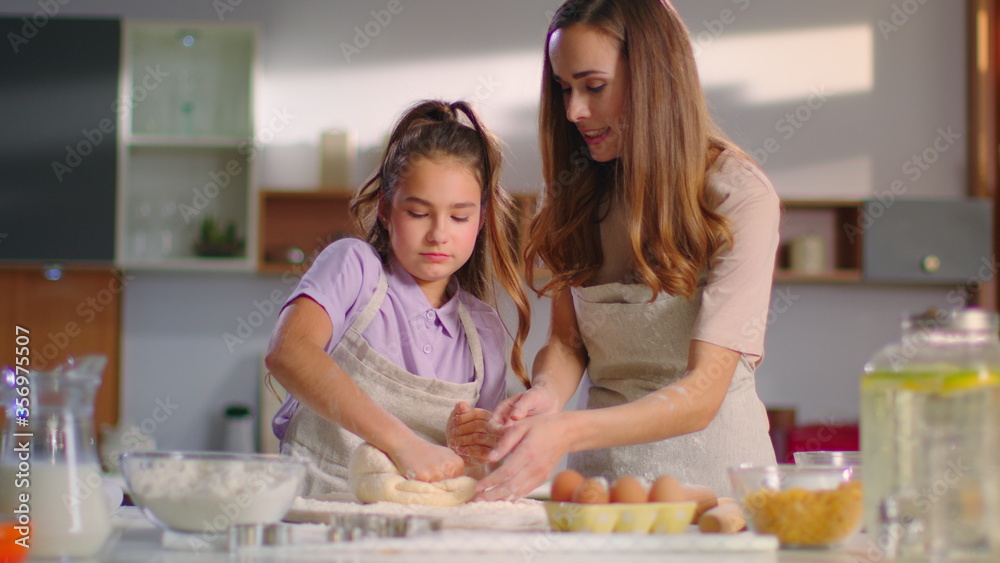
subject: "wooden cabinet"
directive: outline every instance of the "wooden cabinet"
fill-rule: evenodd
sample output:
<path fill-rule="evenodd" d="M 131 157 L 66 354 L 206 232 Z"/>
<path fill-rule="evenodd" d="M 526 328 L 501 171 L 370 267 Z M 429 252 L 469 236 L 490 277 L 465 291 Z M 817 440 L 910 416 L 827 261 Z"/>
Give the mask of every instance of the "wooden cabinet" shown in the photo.
<path fill-rule="evenodd" d="M 256 229 L 253 197 L 255 142 L 253 119 L 253 93 L 258 31 L 255 26 L 227 24 L 169 24 L 126 21 L 123 36 L 123 61 L 119 93 L 125 111 L 120 112 L 121 149 L 120 196 L 117 262 L 129 268 L 208 270 L 251 270 Z M 210 245 L 200 245 L 205 219 L 211 219 L 221 233 L 232 223 L 237 241 L 222 238 Z"/>
<path fill-rule="evenodd" d="M 0 365 L 13 366 L 15 362 L 15 327 L 26 329 L 30 338 L 31 369 L 48 370 L 65 361 L 67 357 L 100 354 L 107 356 L 108 362 L 95 404 L 95 430 L 99 430 L 102 424 L 117 424 L 119 413 L 119 341 L 121 294 L 128 282 L 128 277 L 117 271 L 94 269 L 64 269 L 59 280 L 47 279 L 45 270 L 38 268 L 0 268 L 0 314 Z M 47 277 L 55 277 L 54 272 L 49 272 Z"/>

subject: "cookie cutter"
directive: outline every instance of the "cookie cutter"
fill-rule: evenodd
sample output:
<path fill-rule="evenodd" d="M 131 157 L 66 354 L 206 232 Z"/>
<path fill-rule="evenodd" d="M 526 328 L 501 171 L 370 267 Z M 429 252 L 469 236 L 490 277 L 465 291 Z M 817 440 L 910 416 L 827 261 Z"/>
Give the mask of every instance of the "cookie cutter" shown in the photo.
<path fill-rule="evenodd" d="M 231 526 L 229 536 L 229 551 L 237 551 L 243 549 L 276 546 L 314 545 L 354 541 L 370 538 L 403 538 L 438 533 L 443 529 L 442 518 L 419 516 L 395 516 L 371 514 L 331 514 L 323 519 L 327 522 L 317 523 L 296 523 L 242 524 Z"/>

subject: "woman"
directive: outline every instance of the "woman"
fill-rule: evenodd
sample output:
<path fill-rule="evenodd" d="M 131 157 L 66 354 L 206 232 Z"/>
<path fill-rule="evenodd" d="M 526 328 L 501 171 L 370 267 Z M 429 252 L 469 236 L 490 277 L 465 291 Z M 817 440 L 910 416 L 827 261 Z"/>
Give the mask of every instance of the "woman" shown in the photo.
<path fill-rule="evenodd" d="M 624 474 L 652 478 L 668 472 L 687 484 L 707 485 L 721 495 L 731 492 L 725 468 L 745 462 L 774 463 L 765 410 L 756 393 L 753 373 L 763 357 L 763 336 L 778 238 L 779 200 L 764 174 L 746 154 L 723 138 L 707 112 L 686 28 L 668 0 L 570 0 L 560 7 L 549 28 L 542 85 L 541 146 L 546 189 L 543 203 L 532 223 L 525 255 L 533 288 L 533 265 L 542 262 L 554 273 L 540 291 L 553 297 L 549 338 L 534 361 L 531 389 L 500 404 L 488 425 L 502 436 L 486 460 L 504 464 L 478 484 L 479 497 L 486 500 L 523 496 L 547 479 L 567 452 L 569 467 L 612 480 Z M 591 381 L 586 410 L 562 411 L 586 371 Z"/>

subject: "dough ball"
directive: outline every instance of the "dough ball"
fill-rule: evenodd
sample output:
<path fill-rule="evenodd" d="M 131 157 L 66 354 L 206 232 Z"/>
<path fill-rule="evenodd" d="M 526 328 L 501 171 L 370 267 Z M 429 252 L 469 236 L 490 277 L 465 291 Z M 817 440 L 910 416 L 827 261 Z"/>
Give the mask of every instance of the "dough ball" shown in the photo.
<path fill-rule="evenodd" d="M 348 469 L 350 487 L 355 496 L 363 503 L 388 502 L 434 506 L 455 506 L 469 501 L 475 496 L 474 489 L 477 481 L 471 477 L 463 476 L 431 483 L 415 480 L 405 479 L 387 454 L 367 443 L 362 443 L 352 454 Z"/>

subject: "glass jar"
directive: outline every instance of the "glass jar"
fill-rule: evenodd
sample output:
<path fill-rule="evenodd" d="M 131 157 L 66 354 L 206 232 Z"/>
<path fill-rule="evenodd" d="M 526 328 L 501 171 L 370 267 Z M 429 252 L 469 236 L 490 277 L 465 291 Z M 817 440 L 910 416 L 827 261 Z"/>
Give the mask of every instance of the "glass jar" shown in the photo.
<path fill-rule="evenodd" d="M 87 356 L 47 372 L 31 371 L 24 377 L 6 369 L 2 388 L 6 416 L 0 460 L 0 476 L 3 480 L 2 508 L 6 516 L 30 529 L 29 552 L 32 558 L 62 558 L 91 557 L 100 552 L 111 532 L 110 513 L 103 487 L 103 479 L 96 450 L 93 429 L 94 399 L 107 360 L 102 356 Z"/>
<path fill-rule="evenodd" d="M 976 308 L 954 311 L 932 311 L 903 319 L 901 339 L 882 348 L 865 366 L 861 386 L 861 444 L 864 473 L 864 492 L 870 556 L 941 561 L 976 559 L 996 561 L 1000 551 L 1000 342 L 996 315 Z"/>

